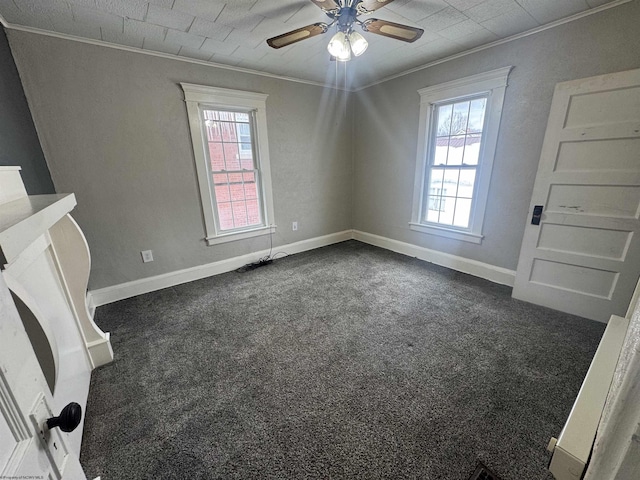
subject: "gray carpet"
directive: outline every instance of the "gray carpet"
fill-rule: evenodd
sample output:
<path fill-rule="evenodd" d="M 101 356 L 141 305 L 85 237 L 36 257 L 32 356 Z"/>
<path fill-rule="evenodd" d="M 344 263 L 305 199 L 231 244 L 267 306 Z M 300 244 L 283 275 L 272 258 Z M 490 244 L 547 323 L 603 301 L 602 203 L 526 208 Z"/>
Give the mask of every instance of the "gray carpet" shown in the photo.
<path fill-rule="evenodd" d="M 101 475 L 103 480 L 142 479 L 212 479 L 395 478 L 467 480 L 480 459 L 505 480 L 548 479 L 546 445 L 549 437 L 559 435 L 603 331 L 605 325 L 513 300 L 509 288 L 354 241 L 283 258 L 266 267 L 245 273 L 234 272 L 117 302 L 97 309 L 96 322 L 111 333 L 116 361 L 93 372 L 81 460 L 89 479 Z"/>

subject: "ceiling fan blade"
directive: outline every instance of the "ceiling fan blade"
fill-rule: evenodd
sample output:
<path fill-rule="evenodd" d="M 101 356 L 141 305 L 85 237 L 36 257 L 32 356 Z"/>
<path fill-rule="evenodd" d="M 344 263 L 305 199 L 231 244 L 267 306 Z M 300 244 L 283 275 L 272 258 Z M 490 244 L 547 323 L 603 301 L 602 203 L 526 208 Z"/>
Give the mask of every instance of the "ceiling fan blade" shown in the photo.
<path fill-rule="evenodd" d="M 419 39 L 425 31 L 422 29 L 400 24 L 384 20 L 374 19 L 366 20 L 362 25 L 363 29 L 368 32 L 384 36 L 411 43 Z"/>
<path fill-rule="evenodd" d="M 327 24 L 320 22 L 300 28 L 269 39 L 267 41 L 268 45 L 276 49 L 287 46 L 296 42 L 322 34 L 327 31 Z"/>
<path fill-rule="evenodd" d="M 328 11 L 340 9 L 340 5 L 334 0 L 309 0 L 313 3 L 320 8 L 325 11 Z"/>
<path fill-rule="evenodd" d="M 389 4 L 395 0 L 361 0 L 361 2 L 357 4 L 356 8 L 360 14 L 370 13 L 376 10 Z"/>

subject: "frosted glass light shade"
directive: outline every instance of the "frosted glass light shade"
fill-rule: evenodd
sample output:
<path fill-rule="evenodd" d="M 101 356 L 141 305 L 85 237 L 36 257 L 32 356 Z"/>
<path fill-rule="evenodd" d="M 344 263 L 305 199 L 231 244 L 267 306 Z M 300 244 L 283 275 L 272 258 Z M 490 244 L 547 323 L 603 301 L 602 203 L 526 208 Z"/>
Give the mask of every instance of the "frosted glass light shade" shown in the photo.
<path fill-rule="evenodd" d="M 350 60 L 351 56 L 351 51 L 348 38 L 344 32 L 337 32 L 332 38 L 329 43 L 327 47 L 329 53 L 333 56 L 339 61 L 346 61 Z"/>
<path fill-rule="evenodd" d="M 349 35 L 349 40 L 353 54 L 357 57 L 364 53 L 368 47 L 368 43 L 366 39 L 359 33 L 353 30 Z"/>

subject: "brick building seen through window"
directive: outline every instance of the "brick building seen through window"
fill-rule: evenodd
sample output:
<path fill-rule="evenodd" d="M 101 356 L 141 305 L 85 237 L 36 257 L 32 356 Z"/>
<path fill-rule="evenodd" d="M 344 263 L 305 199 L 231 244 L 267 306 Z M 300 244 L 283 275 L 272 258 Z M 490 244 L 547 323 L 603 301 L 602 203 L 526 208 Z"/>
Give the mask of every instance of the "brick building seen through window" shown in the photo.
<path fill-rule="evenodd" d="M 208 152 L 218 221 L 220 230 L 226 231 L 259 225 L 263 223 L 260 201 L 258 175 L 254 154 L 251 115 L 247 112 L 235 112 L 203 109 L 207 138 Z"/>

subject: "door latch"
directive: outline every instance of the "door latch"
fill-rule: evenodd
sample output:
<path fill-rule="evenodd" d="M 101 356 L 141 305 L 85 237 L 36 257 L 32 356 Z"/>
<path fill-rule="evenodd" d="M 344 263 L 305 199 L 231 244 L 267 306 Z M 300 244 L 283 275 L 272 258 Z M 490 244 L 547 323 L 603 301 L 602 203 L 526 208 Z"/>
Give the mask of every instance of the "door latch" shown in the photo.
<path fill-rule="evenodd" d="M 541 217 L 543 209 L 543 205 L 538 205 L 534 206 L 532 218 L 531 223 L 533 225 L 539 225 L 541 220 Z"/>

